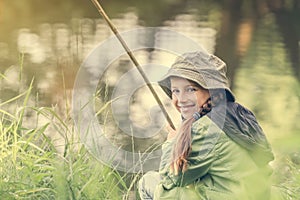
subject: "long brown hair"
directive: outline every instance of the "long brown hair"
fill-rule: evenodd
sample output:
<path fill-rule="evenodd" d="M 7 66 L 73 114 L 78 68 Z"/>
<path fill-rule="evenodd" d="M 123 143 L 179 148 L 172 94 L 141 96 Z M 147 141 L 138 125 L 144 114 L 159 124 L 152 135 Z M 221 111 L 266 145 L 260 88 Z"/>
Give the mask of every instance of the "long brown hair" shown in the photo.
<path fill-rule="evenodd" d="M 224 92 L 219 90 L 214 90 L 209 92 L 211 93 L 211 94 L 209 99 L 202 105 L 199 111 L 199 112 L 194 114 L 193 117 L 187 119 L 183 119 L 183 120 L 179 129 L 178 130 L 174 146 L 173 147 L 171 163 L 170 168 L 171 168 L 171 172 L 176 174 L 177 175 L 180 171 L 183 172 L 187 170 L 187 158 L 191 151 L 192 147 L 191 142 L 192 144 L 192 133 L 191 135 L 192 123 L 194 122 L 211 111 L 212 107 L 213 107 L 220 103 L 225 98 L 224 96 Z"/>

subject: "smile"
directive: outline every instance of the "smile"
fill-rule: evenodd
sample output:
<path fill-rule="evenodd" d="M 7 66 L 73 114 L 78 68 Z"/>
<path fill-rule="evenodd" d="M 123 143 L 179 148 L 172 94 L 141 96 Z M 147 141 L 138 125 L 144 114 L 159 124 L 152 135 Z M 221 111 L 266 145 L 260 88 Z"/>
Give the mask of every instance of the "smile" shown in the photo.
<path fill-rule="evenodd" d="M 194 108 L 195 105 L 186 105 L 182 106 L 178 106 L 179 109 L 183 112 L 187 111 L 192 108 Z"/>

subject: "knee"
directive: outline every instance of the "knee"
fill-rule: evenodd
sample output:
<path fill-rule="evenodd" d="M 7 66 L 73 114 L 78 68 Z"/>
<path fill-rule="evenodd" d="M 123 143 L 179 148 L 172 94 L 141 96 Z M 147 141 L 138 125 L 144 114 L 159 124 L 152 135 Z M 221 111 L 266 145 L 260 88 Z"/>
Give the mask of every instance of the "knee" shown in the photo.
<path fill-rule="evenodd" d="M 153 197 L 154 191 L 157 185 L 159 184 L 160 180 L 160 176 L 158 172 L 152 171 L 150 171 L 148 172 L 142 176 L 138 183 L 138 189 L 142 200 L 143 199 L 153 199 Z"/>
<path fill-rule="evenodd" d="M 142 176 L 140 180 L 139 181 L 139 187 L 145 187 L 145 185 L 148 186 L 152 185 L 156 185 L 158 184 L 160 180 L 160 176 L 158 172 L 154 171 L 150 171 L 148 172 Z"/>

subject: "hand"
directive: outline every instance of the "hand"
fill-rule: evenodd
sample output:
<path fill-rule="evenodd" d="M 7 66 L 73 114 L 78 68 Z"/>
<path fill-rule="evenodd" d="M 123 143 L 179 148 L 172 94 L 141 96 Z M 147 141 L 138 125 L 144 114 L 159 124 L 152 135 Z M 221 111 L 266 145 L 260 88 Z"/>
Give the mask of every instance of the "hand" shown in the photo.
<path fill-rule="evenodd" d="M 177 133 L 177 131 L 175 130 L 168 124 L 166 127 L 168 133 L 167 140 L 169 140 L 175 137 Z"/>
<path fill-rule="evenodd" d="M 178 172 L 182 172 L 182 173 L 186 171 L 187 169 L 187 165 L 188 161 L 182 156 L 181 157 L 176 160 L 176 161 L 171 163 L 170 168 L 170 173 L 171 173 L 177 176 L 180 173 Z"/>

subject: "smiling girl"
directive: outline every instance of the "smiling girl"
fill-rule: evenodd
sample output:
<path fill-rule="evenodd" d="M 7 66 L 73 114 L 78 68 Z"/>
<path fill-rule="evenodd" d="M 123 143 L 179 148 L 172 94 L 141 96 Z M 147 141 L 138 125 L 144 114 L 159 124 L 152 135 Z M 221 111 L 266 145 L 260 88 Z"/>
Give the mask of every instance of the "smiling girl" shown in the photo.
<path fill-rule="evenodd" d="M 224 200 L 242 199 L 265 200 L 269 199 L 270 191 L 269 179 L 272 171 L 268 163 L 274 158 L 269 144 L 253 113 L 239 104 L 235 102 L 235 97 L 230 89 L 226 75 L 226 64 L 216 56 L 203 52 L 191 52 L 182 55 L 175 62 L 159 84 L 171 100 L 176 109 L 180 112 L 182 119 L 182 125 L 176 130 L 169 128 L 169 134 L 167 140 L 162 146 L 162 154 L 159 173 L 151 172 L 144 175 L 139 183 L 139 190 L 141 199 L 166 199 L 191 200 L 195 199 Z"/>

